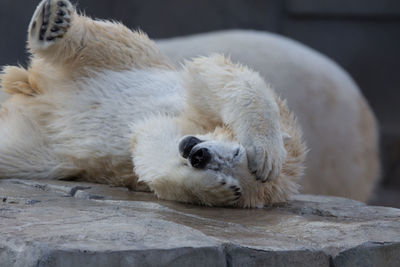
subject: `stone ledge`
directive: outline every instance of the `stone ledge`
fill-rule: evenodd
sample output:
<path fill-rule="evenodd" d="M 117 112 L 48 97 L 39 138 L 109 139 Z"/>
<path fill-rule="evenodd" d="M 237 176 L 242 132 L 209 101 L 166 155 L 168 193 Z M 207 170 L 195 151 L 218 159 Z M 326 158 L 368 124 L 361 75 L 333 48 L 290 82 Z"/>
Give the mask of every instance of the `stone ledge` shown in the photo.
<path fill-rule="evenodd" d="M 94 184 L 54 181 L 34 181 L 0 180 L 0 266 L 134 266 L 285 266 L 400 266 L 400 209 L 368 206 L 359 202 L 342 198 L 302 195 L 297 196 L 286 205 L 254 210 L 246 210 L 222 208 L 206 208 L 158 200 L 150 193 L 130 192 L 126 189 Z"/>

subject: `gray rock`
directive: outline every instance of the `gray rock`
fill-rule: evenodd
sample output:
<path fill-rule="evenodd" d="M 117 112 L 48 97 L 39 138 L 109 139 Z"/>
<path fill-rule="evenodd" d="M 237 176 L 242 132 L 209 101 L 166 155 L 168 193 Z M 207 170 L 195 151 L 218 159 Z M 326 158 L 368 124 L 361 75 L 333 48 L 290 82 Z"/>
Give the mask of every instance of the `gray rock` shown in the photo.
<path fill-rule="evenodd" d="M 222 208 L 208 208 L 158 200 L 152 194 L 139 192 L 131 192 L 126 189 L 94 184 L 54 181 L 0 180 L 0 266 L 211 266 L 400 266 L 400 209 L 368 206 L 356 201 L 340 198 L 306 195 L 295 196 L 289 203 L 261 209 L 249 210 Z"/>

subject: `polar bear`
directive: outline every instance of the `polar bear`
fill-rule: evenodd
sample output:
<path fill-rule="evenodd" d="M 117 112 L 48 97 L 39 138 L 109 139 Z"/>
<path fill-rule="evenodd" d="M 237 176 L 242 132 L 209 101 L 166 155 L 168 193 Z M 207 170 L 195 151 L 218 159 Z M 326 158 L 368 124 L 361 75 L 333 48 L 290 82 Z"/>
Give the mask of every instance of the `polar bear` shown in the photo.
<path fill-rule="evenodd" d="M 175 69 L 161 53 L 155 44 L 143 32 L 133 32 L 118 23 L 95 20 L 79 15 L 68 0 L 43 0 L 38 6 L 29 25 L 28 46 L 32 55 L 29 67 L 5 67 L 0 81 L 4 91 L 13 96 L 2 105 L 0 116 L 0 177 L 32 179 L 74 179 L 128 186 L 134 189 L 143 183 L 161 199 L 212 206 L 261 207 L 266 204 L 285 201 L 298 190 L 298 178 L 302 175 L 306 149 L 298 123 L 285 102 L 280 99 L 258 73 L 221 55 L 197 58 L 186 62 L 181 69 Z"/>
<path fill-rule="evenodd" d="M 303 137 L 309 150 L 305 163 L 305 172 L 300 182 L 300 193 L 330 195 L 344 197 L 366 202 L 370 199 L 380 176 L 379 129 L 377 121 L 371 108 L 358 86 L 345 70 L 330 59 L 316 51 L 298 42 L 277 34 L 250 30 L 229 30 L 161 40 L 156 41 L 163 53 L 172 61 L 178 63 L 193 56 L 206 55 L 212 52 L 229 54 L 234 60 L 253 67 L 274 86 L 275 92 L 287 101 L 290 108 L 295 114 L 303 130 Z"/>

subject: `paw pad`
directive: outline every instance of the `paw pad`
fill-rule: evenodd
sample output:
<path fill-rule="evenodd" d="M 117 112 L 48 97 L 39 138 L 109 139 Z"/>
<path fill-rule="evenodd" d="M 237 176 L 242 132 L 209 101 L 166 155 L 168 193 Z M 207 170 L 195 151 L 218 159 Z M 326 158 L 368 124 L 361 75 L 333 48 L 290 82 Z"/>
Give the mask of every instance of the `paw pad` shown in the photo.
<path fill-rule="evenodd" d="M 71 21 L 71 17 L 73 10 L 73 6 L 69 1 L 63 0 L 43 0 L 39 5 L 32 19 L 30 26 L 30 42 L 34 45 L 43 46 L 43 43 L 51 43 L 63 37 L 69 28 Z"/>

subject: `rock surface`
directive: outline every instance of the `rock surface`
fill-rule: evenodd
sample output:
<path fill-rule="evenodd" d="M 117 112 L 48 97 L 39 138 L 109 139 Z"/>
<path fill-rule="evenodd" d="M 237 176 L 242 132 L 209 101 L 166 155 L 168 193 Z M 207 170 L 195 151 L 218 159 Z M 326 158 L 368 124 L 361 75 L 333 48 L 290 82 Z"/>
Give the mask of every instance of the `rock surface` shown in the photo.
<path fill-rule="evenodd" d="M 400 209 L 367 206 L 359 202 L 342 198 L 302 195 L 297 196 L 288 204 L 254 210 L 246 210 L 222 208 L 207 208 L 158 200 L 150 193 L 130 192 L 126 189 L 94 184 L 54 181 L 0 180 L 0 266 L 189 266 L 400 266 Z"/>

